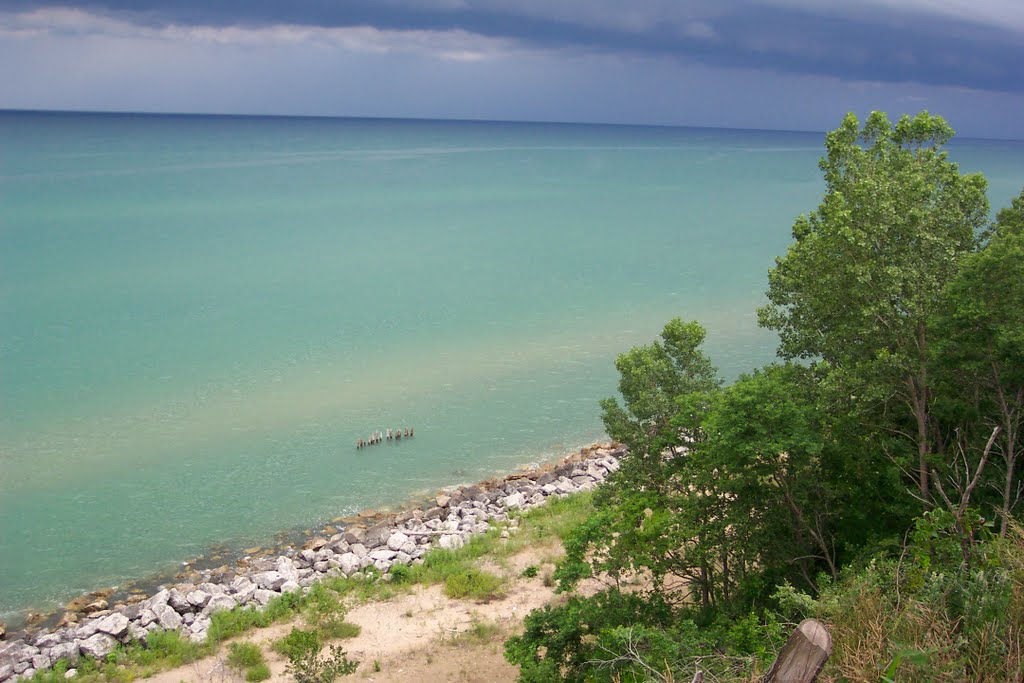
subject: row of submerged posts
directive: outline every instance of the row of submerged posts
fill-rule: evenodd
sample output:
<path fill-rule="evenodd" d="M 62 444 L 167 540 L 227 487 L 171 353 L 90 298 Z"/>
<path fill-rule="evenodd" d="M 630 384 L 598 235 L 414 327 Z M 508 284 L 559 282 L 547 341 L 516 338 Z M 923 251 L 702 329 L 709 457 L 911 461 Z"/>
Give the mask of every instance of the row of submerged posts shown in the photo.
<path fill-rule="evenodd" d="M 405 438 L 412 438 L 414 435 L 414 428 L 410 427 L 402 428 L 388 428 L 384 431 L 376 430 L 372 432 L 368 439 L 359 438 L 356 442 L 356 448 L 358 449 L 388 441 L 396 441 Z"/>

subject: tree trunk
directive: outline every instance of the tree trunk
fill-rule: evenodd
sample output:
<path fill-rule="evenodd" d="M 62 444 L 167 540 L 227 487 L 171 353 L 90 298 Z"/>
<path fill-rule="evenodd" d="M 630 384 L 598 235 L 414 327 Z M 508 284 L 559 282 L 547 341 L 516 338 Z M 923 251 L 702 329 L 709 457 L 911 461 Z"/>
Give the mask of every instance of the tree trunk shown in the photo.
<path fill-rule="evenodd" d="M 993 365 L 993 372 L 1004 430 L 1006 445 L 1004 452 L 1005 478 L 1003 494 L 1002 517 L 999 537 L 1003 538 L 1007 533 L 1013 501 L 1013 486 L 1016 458 L 1017 429 L 1021 420 L 1020 413 L 1021 406 L 1024 402 L 1024 387 L 1019 389 L 1013 399 L 1013 405 L 1008 401 L 1001 384 L 998 369 Z"/>
<path fill-rule="evenodd" d="M 911 394 L 911 403 L 917 427 L 918 471 L 918 478 L 919 494 L 926 508 L 931 508 L 929 468 L 927 457 L 929 453 L 927 396 L 927 389 L 919 383 L 918 377 L 910 377 L 908 381 Z"/>

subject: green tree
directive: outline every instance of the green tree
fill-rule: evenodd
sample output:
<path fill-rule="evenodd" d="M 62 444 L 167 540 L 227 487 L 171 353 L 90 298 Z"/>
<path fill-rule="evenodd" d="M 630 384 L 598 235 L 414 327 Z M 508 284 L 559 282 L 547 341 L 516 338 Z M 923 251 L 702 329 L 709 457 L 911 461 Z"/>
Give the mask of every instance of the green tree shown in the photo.
<path fill-rule="evenodd" d="M 630 447 L 620 469 L 597 494 L 598 513 L 579 528 L 567 543 L 568 558 L 557 574 L 565 588 L 594 573 L 605 573 L 615 579 L 640 571 L 649 571 L 658 587 L 684 601 L 693 585 L 700 586 L 706 605 L 714 597 L 709 585 L 716 560 L 705 552 L 711 512 L 708 502 L 689 495 L 697 480 L 697 473 L 690 471 L 685 453 L 702 437 L 698 414 L 706 407 L 709 396 L 721 385 L 714 367 L 700 348 L 706 333 L 699 324 L 675 318 L 665 325 L 660 339 L 622 354 L 616 360 L 624 406 L 612 397 L 601 402 L 603 422 L 609 435 Z"/>
<path fill-rule="evenodd" d="M 666 324 L 661 334 L 661 340 L 646 346 L 635 347 L 617 357 L 615 364 L 620 376 L 619 391 L 625 403 L 623 408 L 614 397 L 601 401 L 602 417 L 607 433 L 613 438 L 631 446 L 632 451 L 656 452 L 679 445 L 683 436 L 672 422 L 678 411 L 677 400 L 687 394 L 707 392 L 721 385 L 716 370 L 700 348 L 704 341 L 706 332 L 699 324 L 675 318 Z"/>
<path fill-rule="evenodd" d="M 942 149 L 954 132 L 942 118 L 923 112 L 912 118 L 905 116 L 893 127 L 883 113 L 873 112 L 861 128 L 853 113 L 826 137 L 826 155 L 819 164 L 826 183 L 826 195 L 816 211 L 798 218 L 793 228 L 794 243 L 769 273 L 768 305 L 759 310 L 759 323 L 780 333 L 780 356 L 824 360 L 840 374 L 837 382 L 846 392 L 885 404 L 884 412 L 905 414 L 911 423 L 906 431 L 897 417 L 892 428 L 908 435 L 917 455 L 910 464 L 921 499 L 930 501 L 930 462 L 940 449 L 932 416 L 932 380 L 928 372 L 932 342 L 928 322 L 940 303 L 945 285 L 955 277 L 962 257 L 971 252 L 987 220 L 986 182 L 980 174 L 963 175 Z"/>
<path fill-rule="evenodd" d="M 945 380 L 949 400 L 960 410 L 951 418 L 957 426 L 955 444 L 964 455 L 971 451 L 981 459 L 986 455 L 982 444 L 987 444 L 993 430 L 1000 429 L 994 444 L 1003 461 L 999 514 L 1002 518 L 1001 535 L 1005 536 L 1018 495 L 1015 479 L 1024 425 L 1024 194 L 1023 190 L 1009 208 L 1001 210 L 984 246 L 966 258 L 958 275 L 946 286 L 943 303 L 933 324 L 937 334 L 936 374 Z"/>
<path fill-rule="evenodd" d="M 722 521 L 731 527 L 731 534 L 756 539 L 759 549 L 758 565 L 793 564 L 812 587 L 817 568 L 808 563 L 812 558 L 821 561 L 833 576 L 837 575 L 835 542 L 831 519 L 835 513 L 836 483 L 828 470 L 831 455 L 822 417 L 818 407 L 816 380 L 811 370 L 795 364 L 770 366 L 740 378 L 716 397 L 703 425 L 708 435 L 694 454 L 704 468 L 720 472 L 716 487 L 728 502 Z"/>

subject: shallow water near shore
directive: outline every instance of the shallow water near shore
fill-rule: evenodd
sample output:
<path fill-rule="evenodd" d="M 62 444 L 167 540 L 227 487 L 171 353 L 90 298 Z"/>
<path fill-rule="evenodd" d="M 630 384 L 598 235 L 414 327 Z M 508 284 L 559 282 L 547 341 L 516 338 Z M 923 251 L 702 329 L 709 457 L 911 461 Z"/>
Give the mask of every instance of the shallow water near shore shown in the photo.
<path fill-rule="evenodd" d="M 0 202 L 0 614 L 47 608 L 85 590 L 169 570 L 221 543 L 232 549 L 269 544 L 277 532 L 306 526 L 455 483 L 476 481 L 525 463 L 551 459 L 602 437 L 596 401 L 615 392 L 614 355 L 653 338 L 672 316 L 699 319 L 709 330 L 707 349 L 727 379 L 771 359 L 775 339 L 755 326 L 754 308 L 762 301 L 766 271 L 789 242 L 793 217 L 816 206 L 822 187 L 816 166 L 822 134 L 628 127 L 403 121 L 0 113 Z M 986 172 L 994 208 L 1005 205 L 1024 183 L 1024 144 L 958 140 L 951 153 L 966 169 Z M 355 440 L 378 428 L 415 426 L 416 438 L 355 450 Z"/>

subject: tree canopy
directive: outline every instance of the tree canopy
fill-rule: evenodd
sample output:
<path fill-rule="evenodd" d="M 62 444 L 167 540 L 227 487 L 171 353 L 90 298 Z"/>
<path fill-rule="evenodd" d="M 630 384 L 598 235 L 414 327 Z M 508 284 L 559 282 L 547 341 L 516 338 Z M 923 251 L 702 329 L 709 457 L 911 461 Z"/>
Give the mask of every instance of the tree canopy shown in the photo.
<path fill-rule="evenodd" d="M 916 479 L 922 500 L 929 503 L 929 461 L 937 449 L 931 415 L 933 397 L 928 365 L 932 342 L 928 321 L 942 300 L 944 287 L 955 277 L 962 258 L 973 250 L 987 223 L 986 180 L 979 174 L 962 175 L 942 147 L 954 133 L 942 118 L 923 112 L 912 118 L 904 115 L 894 127 L 883 113 L 873 112 L 861 127 L 850 113 L 839 128 L 826 135 L 826 155 L 820 163 L 827 189 L 819 209 L 798 218 L 793 228 L 794 242 L 769 272 L 768 305 L 759 310 L 760 323 L 779 332 L 781 357 L 821 359 L 841 371 L 845 390 L 903 412 L 913 420 L 912 441 L 916 451 Z"/>
<path fill-rule="evenodd" d="M 942 148 L 954 133 L 945 121 L 926 112 L 892 123 L 876 111 L 861 125 L 851 113 L 826 138 L 821 167 L 827 187 L 819 208 L 795 220 L 792 245 L 768 273 L 768 304 L 758 311 L 760 324 L 780 333 L 779 362 L 751 371 L 724 388 L 702 346 L 706 334 L 699 322 L 673 319 L 652 344 L 634 348 L 617 358 L 620 397 L 600 402 L 607 434 L 629 447 L 620 467 L 595 494 L 595 513 L 566 538 L 566 556 L 555 573 L 561 591 L 570 591 L 586 578 L 602 577 L 606 589 L 530 615 L 525 633 L 507 642 L 507 657 L 521 666 L 521 680 L 641 681 L 717 665 L 716 680 L 750 680 L 782 620 L 815 613 L 832 619 L 847 640 L 838 651 L 846 671 L 868 672 L 855 680 L 890 680 L 883 671 L 909 670 L 911 680 L 1000 680 L 1024 667 L 1024 638 L 1018 627 L 1024 615 L 1024 535 L 1015 524 L 1023 490 L 1020 453 L 1024 428 L 1024 190 L 990 222 L 983 176 L 962 174 Z M 905 636 L 925 648 L 911 654 L 896 641 Z M 1005 543 L 992 540 L 996 520 Z"/>

